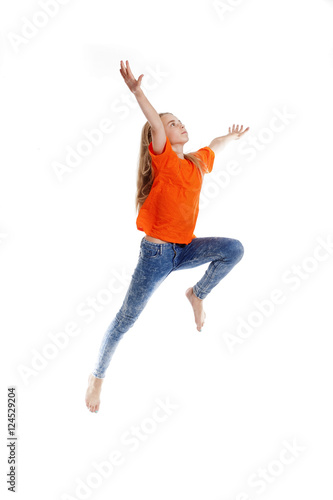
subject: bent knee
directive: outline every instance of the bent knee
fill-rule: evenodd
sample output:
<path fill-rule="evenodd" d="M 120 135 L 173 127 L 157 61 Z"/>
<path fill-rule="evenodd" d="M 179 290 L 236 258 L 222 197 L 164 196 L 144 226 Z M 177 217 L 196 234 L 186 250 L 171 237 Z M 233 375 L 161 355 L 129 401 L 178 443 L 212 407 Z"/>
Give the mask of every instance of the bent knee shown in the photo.
<path fill-rule="evenodd" d="M 243 245 L 239 240 L 235 239 L 234 241 L 233 239 L 233 251 L 234 257 L 237 262 L 241 260 L 244 254 L 244 249 Z"/>

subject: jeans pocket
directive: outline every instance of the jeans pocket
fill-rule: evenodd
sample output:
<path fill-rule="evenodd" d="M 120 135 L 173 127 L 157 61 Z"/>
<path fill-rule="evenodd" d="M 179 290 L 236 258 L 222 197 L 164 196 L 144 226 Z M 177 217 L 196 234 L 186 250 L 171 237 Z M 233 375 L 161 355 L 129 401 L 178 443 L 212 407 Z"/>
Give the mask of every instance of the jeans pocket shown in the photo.
<path fill-rule="evenodd" d="M 160 250 L 160 246 L 158 243 L 154 243 L 150 242 L 143 241 L 141 245 L 140 252 L 140 256 L 144 258 L 150 259 L 158 257 L 161 253 Z"/>

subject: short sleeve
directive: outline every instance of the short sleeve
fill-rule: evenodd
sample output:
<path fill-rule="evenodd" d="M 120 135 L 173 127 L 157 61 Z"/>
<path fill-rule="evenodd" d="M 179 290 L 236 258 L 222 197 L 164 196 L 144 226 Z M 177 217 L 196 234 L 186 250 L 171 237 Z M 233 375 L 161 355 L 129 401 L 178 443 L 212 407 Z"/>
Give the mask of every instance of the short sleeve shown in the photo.
<path fill-rule="evenodd" d="M 212 170 L 215 158 L 215 154 L 213 150 L 209 147 L 208 146 L 206 147 L 200 148 L 195 154 L 199 156 L 205 166 L 205 170 L 204 168 L 205 173 L 210 173 Z"/>
<path fill-rule="evenodd" d="M 177 154 L 172 150 L 171 144 L 168 137 L 166 137 L 166 143 L 163 151 L 161 154 L 157 154 L 154 152 L 152 142 L 150 142 L 148 147 L 149 153 L 152 159 L 152 163 L 153 167 L 159 170 L 165 166 L 170 160 L 170 158 L 174 158 L 175 156 L 178 160 L 178 158 Z"/>

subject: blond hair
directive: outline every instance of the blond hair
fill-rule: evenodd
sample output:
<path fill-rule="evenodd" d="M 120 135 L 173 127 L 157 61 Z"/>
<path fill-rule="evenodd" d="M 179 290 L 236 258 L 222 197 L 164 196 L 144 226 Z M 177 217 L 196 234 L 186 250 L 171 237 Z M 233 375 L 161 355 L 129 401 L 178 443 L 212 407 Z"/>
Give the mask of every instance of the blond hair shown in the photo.
<path fill-rule="evenodd" d="M 137 213 L 148 196 L 152 186 L 154 178 L 154 173 L 152 167 L 151 157 L 148 149 L 149 145 L 152 140 L 151 129 L 151 124 L 147 121 L 142 129 L 141 136 L 141 140 L 138 164 L 137 181 L 137 189 L 135 203 Z M 201 176 L 203 176 L 203 166 L 200 159 L 193 153 L 184 154 L 184 158 L 193 162 L 200 172 Z M 166 114 L 171 114 L 169 113 L 159 113 L 160 117 Z"/>

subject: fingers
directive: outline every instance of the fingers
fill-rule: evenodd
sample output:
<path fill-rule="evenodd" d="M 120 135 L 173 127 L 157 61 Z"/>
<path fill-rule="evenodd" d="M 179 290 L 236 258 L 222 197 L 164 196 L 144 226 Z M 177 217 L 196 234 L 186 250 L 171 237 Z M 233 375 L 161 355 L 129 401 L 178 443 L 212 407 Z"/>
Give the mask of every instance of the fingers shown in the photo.
<path fill-rule="evenodd" d="M 135 79 L 130 68 L 128 60 L 126 60 L 126 68 L 122 60 L 121 61 L 121 69 L 120 71 L 124 77 L 129 77 Z"/>
<path fill-rule="evenodd" d="M 243 127 L 243 125 L 242 124 L 239 130 L 239 125 L 235 126 L 235 124 L 233 124 L 232 128 L 232 132 L 230 126 L 229 128 L 229 133 L 234 133 L 241 134 L 241 135 L 248 131 L 249 129 L 249 127 L 242 131 Z"/>
<path fill-rule="evenodd" d="M 120 63 L 121 65 L 120 72 L 124 79 L 127 78 L 128 74 L 127 76 L 127 71 L 123 62 L 122 60 Z"/>
<path fill-rule="evenodd" d="M 129 88 L 133 91 L 133 85 L 135 86 L 136 85 L 140 86 L 144 74 L 141 74 L 138 79 L 139 80 L 136 80 L 130 68 L 128 60 L 126 60 L 126 68 L 123 61 L 121 60 L 120 65 L 121 63 L 121 67 L 120 72 Z"/>
<path fill-rule="evenodd" d="M 231 130 L 230 126 L 229 129 L 229 133 L 234 133 L 238 132 L 238 124 L 236 128 L 235 129 L 235 124 L 233 124 L 232 131 Z"/>
<path fill-rule="evenodd" d="M 249 130 L 249 127 L 247 127 L 242 133 L 240 130 L 239 134 L 240 132 L 240 135 L 242 135 Z"/>
<path fill-rule="evenodd" d="M 121 59 L 120 65 L 121 63 L 121 67 L 120 71 L 123 77 L 126 78 L 134 78 L 130 70 L 129 65 L 127 60 L 126 63 L 126 68 L 123 61 Z"/>
<path fill-rule="evenodd" d="M 130 62 L 126 61 L 126 65 L 128 73 L 131 78 L 135 79 L 133 74 L 132 73 L 131 69 L 130 68 L 129 63 Z"/>

